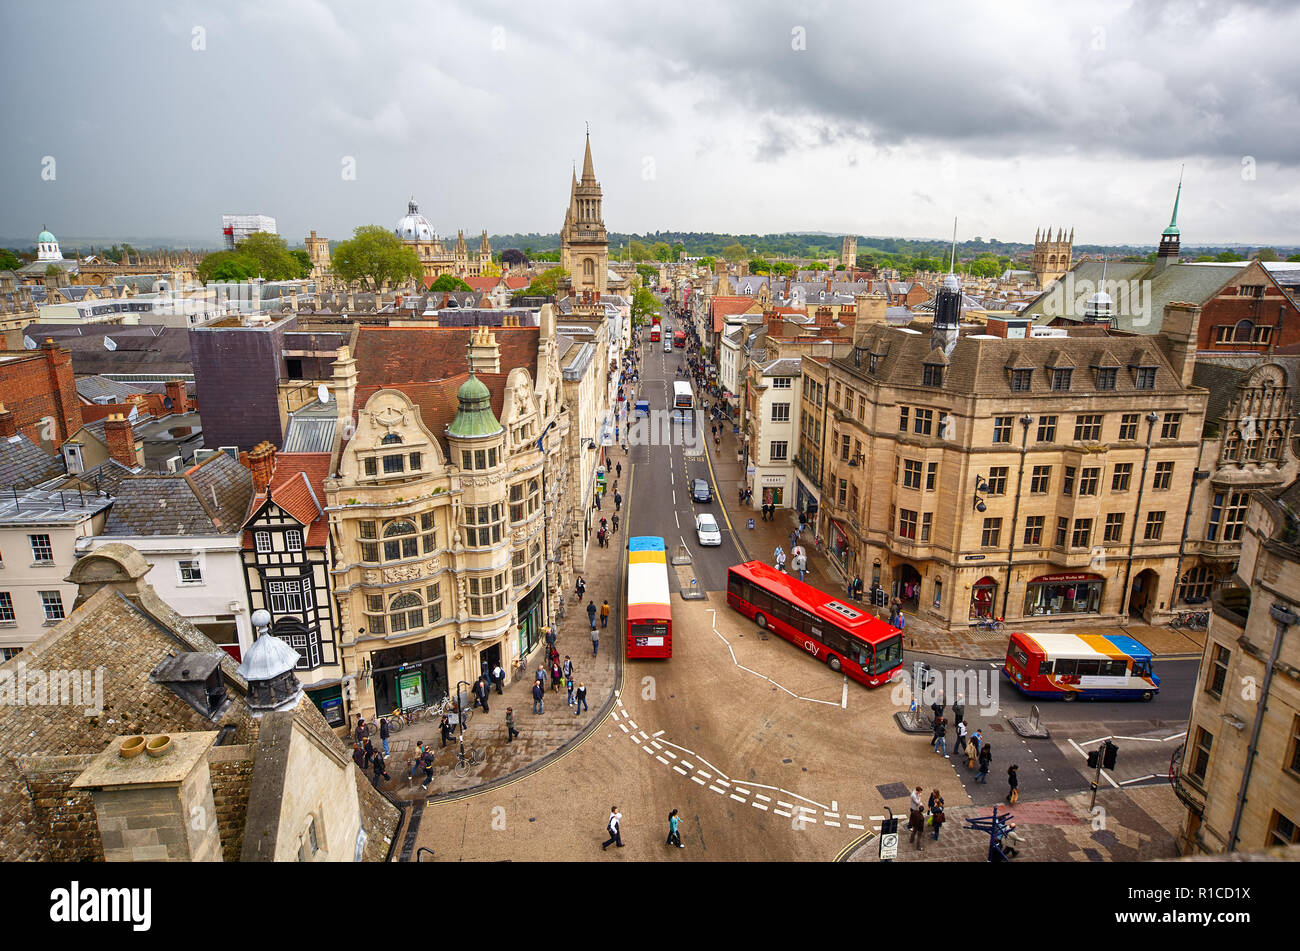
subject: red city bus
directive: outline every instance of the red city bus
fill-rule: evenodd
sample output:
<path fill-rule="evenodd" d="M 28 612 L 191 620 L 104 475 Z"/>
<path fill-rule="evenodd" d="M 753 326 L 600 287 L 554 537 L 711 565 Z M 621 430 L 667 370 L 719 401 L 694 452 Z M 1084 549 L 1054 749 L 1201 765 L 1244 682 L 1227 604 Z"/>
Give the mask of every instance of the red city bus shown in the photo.
<path fill-rule="evenodd" d="M 626 625 L 626 655 L 629 659 L 646 658 L 672 658 L 672 622 L 665 539 L 657 536 L 636 536 L 629 539 L 628 554 Z"/>
<path fill-rule="evenodd" d="M 652 324 L 650 330 L 650 340 L 653 342 L 659 342 L 661 339 L 661 326 L 659 321 L 655 320 Z"/>
<path fill-rule="evenodd" d="M 755 621 L 761 627 L 771 630 L 827 663 L 830 668 L 870 687 L 887 682 L 901 669 L 903 661 L 902 636 L 898 629 L 803 582 L 762 562 L 752 561 L 729 568 L 727 598 L 729 606 Z"/>
<path fill-rule="evenodd" d="M 684 348 L 686 344 L 686 336 L 684 332 L 679 330 L 674 335 L 674 346 L 678 348 Z"/>

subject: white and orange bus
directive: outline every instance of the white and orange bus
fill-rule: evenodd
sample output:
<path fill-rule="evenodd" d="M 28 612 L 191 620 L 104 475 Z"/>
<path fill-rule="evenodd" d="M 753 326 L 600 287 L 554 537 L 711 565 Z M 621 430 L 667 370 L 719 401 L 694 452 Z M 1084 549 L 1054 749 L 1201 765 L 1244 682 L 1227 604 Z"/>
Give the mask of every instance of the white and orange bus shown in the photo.
<path fill-rule="evenodd" d="M 626 655 L 628 659 L 649 658 L 670 658 L 672 654 L 672 623 L 665 539 L 657 536 L 635 536 L 629 539 L 628 558 L 626 623 Z"/>
<path fill-rule="evenodd" d="M 1041 633 L 1017 633 L 1010 634 L 1003 674 L 1027 696 L 1038 698 L 1058 698 L 1068 701 L 1079 699 L 1138 699 L 1149 702 L 1159 692 L 1160 678 L 1153 672 L 1151 651 L 1132 637 L 1115 634 L 1100 635 L 1072 634 L 1063 632 Z"/>

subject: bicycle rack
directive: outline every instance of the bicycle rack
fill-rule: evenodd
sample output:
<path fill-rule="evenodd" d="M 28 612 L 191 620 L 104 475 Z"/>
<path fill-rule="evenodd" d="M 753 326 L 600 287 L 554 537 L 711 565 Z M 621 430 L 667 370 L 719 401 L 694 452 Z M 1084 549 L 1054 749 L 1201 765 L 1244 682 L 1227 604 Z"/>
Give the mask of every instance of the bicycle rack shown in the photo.
<path fill-rule="evenodd" d="M 419 862 L 423 861 L 422 854 L 427 852 L 432 859 L 434 856 L 434 852 L 431 848 L 425 847 L 419 847 L 416 856 L 416 861 Z"/>

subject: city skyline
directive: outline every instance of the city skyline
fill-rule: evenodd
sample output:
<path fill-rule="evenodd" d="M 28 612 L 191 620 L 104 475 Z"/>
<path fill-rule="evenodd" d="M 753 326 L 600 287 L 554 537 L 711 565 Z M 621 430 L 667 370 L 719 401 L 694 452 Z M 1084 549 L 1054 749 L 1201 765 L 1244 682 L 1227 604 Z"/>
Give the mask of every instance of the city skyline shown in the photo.
<path fill-rule="evenodd" d="M 563 219 L 563 191 L 590 124 L 596 169 L 609 198 L 605 216 L 612 231 L 826 232 L 928 239 L 956 215 L 960 236 L 1027 242 L 1043 223 L 1074 228 L 1080 244 L 1150 244 L 1168 220 L 1181 170 L 1184 182 L 1179 217 L 1187 244 L 1296 244 L 1292 223 L 1300 209 L 1298 76 L 1281 40 L 1300 12 L 1269 3 L 1237 3 L 1223 9 L 1171 3 L 1133 10 L 1122 4 L 1042 16 L 1030 6 L 990 30 L 959 6 L 924 8 L 897 22 L 765 5 L 721 12 L 675 8 L 611 19 L 574 4 L 544 18 L 495 4 L 405 9 L 406 17 L 371 21 L 329 3 L 305 2 L 269 7 L 184 4 L 161 11 L 81 6 L 3 10 L 6 33 L 33 38 L 6 60 L 13 134 L 4 155 L 4 234 L 135 235 L 188 238 L 215 230 L 221 213 L 250 210 L 273 215 L 292 242 L 312 229 L 337 240 L 362 223 L 392 226 L 412 194 L 439 233 L 554 233 Z M 942 83 L 926 64 L 941 62 L 943 75 L 981 75 L 980 83 Z"/>

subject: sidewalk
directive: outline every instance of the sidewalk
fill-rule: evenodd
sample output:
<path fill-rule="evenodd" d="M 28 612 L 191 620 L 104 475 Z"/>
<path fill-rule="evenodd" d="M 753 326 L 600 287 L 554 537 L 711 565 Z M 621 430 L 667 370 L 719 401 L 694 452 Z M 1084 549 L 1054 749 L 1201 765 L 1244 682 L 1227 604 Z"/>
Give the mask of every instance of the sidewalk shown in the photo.
<path fill-rule="evenodd" d="M 391 780 L 381 782 L 381 788 L 395 799 L 410 801 L 463 792 L 523 771 L 576 738 L 612 698 L 621 661 L 622 561 L 626 533 L 622 528 L 612 536 L 609 548 L 599 548 L 594 532 L 589 541 L 586 558 L 586 595 L 579 605 L 571 588 L 565 592 L 566 614 L 557 626 L 557 651 L 572 658 L 575 681 L 586 684 L 589 710 L 576 717 L 563 688 L 551 691 L 549 671 L 542 715 L 533 714 L 532 688 L 537 670 L 546 655 L 544 639 L 531 653 L 528 667 L 513 675 L 508 671 L 503 695 L 491 692 L 488 713 L 473 708 L 464 741 L 485 751 L 485 760 L 461 778 L 454 773 L 458 745 L 454 739 L 442 748 L 438 721 L 423 721 L 391 736 L 387 765 Z M 422 771 L 411 781 L 409 775 L 417 743 L 422 740 L 436 752 L 434 779 L 428 790 L 421 789 Z M 593 657 L 586 603 L 590 600 L 598 607 L 606 598 L 612 607 L 607 628 L 599 628 L 600 640 L 597 656 Z M 505 708 L 512 707 L 519 736 L 507 744 Z M 629 469 L 630 463 L 620 450 L 612 450 L 611 459 Z M 625 498 L 630 498 L 633 481 L 629 471 Z M 613 512 L 612 497 L 605 510 Z"/>

